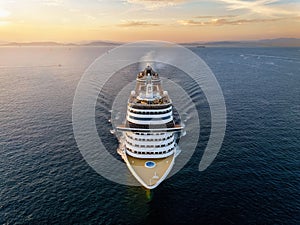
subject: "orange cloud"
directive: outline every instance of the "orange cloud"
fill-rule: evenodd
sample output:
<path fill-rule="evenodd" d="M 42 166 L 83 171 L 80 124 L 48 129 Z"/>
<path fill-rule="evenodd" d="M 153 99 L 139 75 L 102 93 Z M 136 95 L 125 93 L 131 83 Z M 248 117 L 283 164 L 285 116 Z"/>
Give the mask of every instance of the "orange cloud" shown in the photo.
<path fill-rule="evenodd" d="M 292 18 L 282 18 L 264 19 L 244 19 L 230 20 L 222 18 L 220 19 L 213 19 L 209 21 L 205 21 L 189 20 L 181 20 L 177 21 L 179 24 L 187 26 L 213 26 L 232 25 L 239 25 L 248 24 L 259 23 L 272 22 L 290 19 Z"/>
<path fill-rule="evenodd" d="M 148 21 L 126 21 L 120 24 L 118 24 L 118 26 L 123 27 L 145 27 L 154 26 L 158 26 L 161 24 L 146 22 Z"/>
<path fill-rule="evenodd" d="M 194 16 L 194 18 L 202 19 L 215 18 L 219 17 L 220 18 L 230 18 L 237 17 L 237 15 L 230 15 L 216 16 L 207 15 L 205 16 Z"/>
<path fill-rule="evenodd" d="M 152 10 L 154 9 L 161 8 L 169 6 L 173 6 L 187 2 L 191 1 L 189 0 L 127 0 L 128 3 L 142 5 L 148 9 Z"/>

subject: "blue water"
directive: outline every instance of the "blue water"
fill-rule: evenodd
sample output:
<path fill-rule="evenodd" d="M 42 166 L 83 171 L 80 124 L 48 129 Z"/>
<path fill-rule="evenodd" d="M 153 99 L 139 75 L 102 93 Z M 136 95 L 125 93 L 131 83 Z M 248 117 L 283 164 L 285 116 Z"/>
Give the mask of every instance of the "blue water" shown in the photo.
<path fill-rule="evenodd" d="M 206 171 L 198 172 L 198 167 L 209 133 L 209 112 L 204 102 L 200 108 L 202 117 L 200 123 L 202 127 L 197 151 L 182 170 L 164 182 L 153 191 L 151 200 L 143 188 L 120 185 L 107 180 L 95 172 L 83 159 L 76 145 L 72 128 L 72 104 L 76 87 L 84 71 L 92 61 L 107 50 L 108 48 L 92 47 L 0 47 L 0 220 L 0 224 L 69 224 L 80 223 L 103 224 L 300 224 L 300 71 L 300 48 L 193 48 L 192 50 L 206 61 L 214 73 L 223 91 L 227 109 L 227 127 L 224 141 L 221 149 L 215 160 Z M 108 115 L 103 119 L 107 132 L 107 145 L 117 146 L 117 139 L 109 133 Z"/>

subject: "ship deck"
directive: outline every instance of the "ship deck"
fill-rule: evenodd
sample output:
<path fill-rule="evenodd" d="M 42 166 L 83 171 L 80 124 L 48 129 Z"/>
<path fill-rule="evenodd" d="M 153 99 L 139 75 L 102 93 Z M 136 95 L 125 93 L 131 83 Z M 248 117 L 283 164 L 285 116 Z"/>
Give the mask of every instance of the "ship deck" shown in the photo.
<path fill-rule="evenodd" d="M 174 163 L 174 154 L 171 155 L 171 156 L 159 159 L 151 159 L 153 158 L 146 159 L 136 158 L 132 157 L 127 154 L 126 154 L 128 162 L 128 163 L 131 168 L 129 168 L 135 177 L 147 188 L 151 189 L 156 187 L 159 183 L 163 181 L 170 171 Z M 154 162 L 155 166 L 151 168 L 150 168 L 146 166 L 146 162 L 150 162 L 148 161 Z"/>

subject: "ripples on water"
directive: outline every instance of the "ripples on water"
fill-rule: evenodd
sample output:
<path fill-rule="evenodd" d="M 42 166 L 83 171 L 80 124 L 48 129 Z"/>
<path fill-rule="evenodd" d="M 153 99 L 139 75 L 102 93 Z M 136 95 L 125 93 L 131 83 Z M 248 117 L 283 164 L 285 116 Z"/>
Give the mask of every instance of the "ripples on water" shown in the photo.
<path fill-rule="evenodd" d="M 227 128 L 223 146 L 213 164 L 203 172 L 197 172 L 198 164 L 208 139 L 210 123 L 207 103 L 199 90 L 188 82 L 178 78 L 183 87 L 189 88 L 189 95 L 198 102 L 197 107 L 200 118 L 201 129 L 200 138 L 197 149 L 192 158 L 182 170 L 155 189 L 153 199 L 149 201 L 143 188 L 118 185 L 103 178 L 91 169 L 82 158 L 73 136 L 71 112 L 73 98 L 77 84 L 83 72 L 92 61 L 107 50 L 106 48 L 29 47 L 5 47 L 0 50 L 0 175 L 0 223 L 56 223 L 139 224 L 280 224 L 299 224 L 300 196 L 300 153 L 300 88 L 300 50 L 295 48 L 211 48 L 191 49 L 206 61 L 216 76 L 224 93 L 228 116 Z M 111 154 L 118 157 L 113 150 L 118 143 L 115 137 L 109 133 L 111 126 L 108 122 L 111 102 L 107 100 L 106 104 L 98 104 L 96 110 L 103 109 L 104 116 L 96 118 L 99 125 L 106 125 L 106 146 L 111 146 Z M 135 71 L 133 67 L 125 70 L 129 72 Z M 161 69 L 161 76 L 168 71 Z"/>

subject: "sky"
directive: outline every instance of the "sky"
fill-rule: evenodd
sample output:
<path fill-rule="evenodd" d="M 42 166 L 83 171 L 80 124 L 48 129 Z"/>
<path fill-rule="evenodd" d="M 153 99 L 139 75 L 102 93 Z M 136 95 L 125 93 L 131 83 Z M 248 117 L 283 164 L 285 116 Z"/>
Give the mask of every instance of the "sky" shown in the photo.
<path fill-rule="evenodd" d="M 169 0 L 40 0 L 0 0 L 0 42 L 29 42 L 36 41 L 77 42 L 99 40 L 119 41 L 124 42 L 142 40 L 160 40 L 176 42 L 211 41 L 232 40 L 252 40 L 284 37 L 291 38 L 300 38 L 300 0 Z"/>

